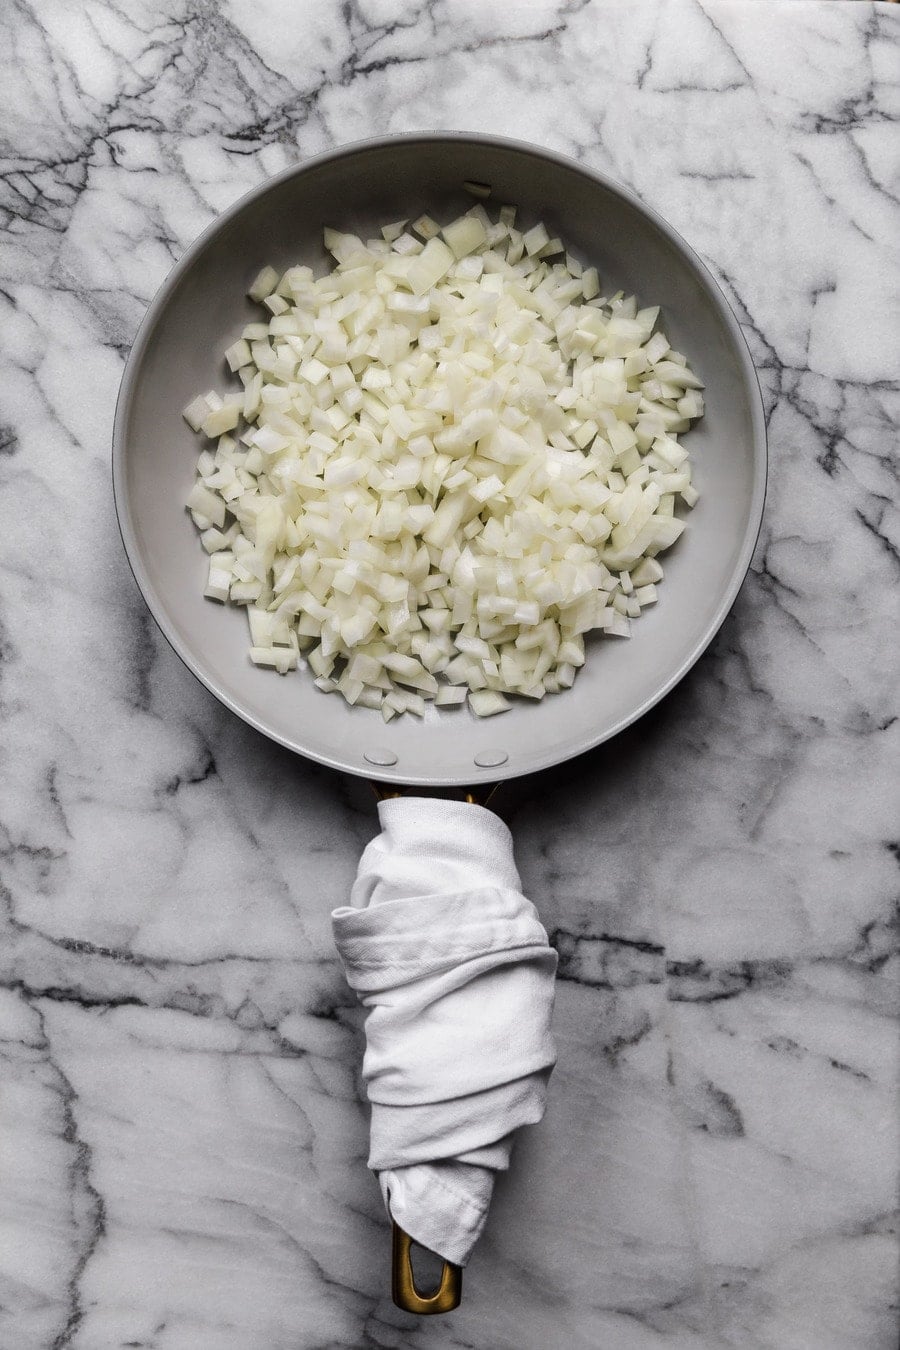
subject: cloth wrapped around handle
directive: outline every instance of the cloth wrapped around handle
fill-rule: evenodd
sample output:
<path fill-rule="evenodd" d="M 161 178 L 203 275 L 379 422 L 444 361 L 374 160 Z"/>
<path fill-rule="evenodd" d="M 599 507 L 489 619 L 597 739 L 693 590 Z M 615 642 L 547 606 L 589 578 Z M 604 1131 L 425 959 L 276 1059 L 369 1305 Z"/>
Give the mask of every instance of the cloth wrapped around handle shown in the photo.
<path fill-rule="evenodd" d="M 508 1167 L 515 1128 L 541 1119 L 555 1052 L 550 1032 L 557 958 L 533 905 L 522 895 L 509 830 L 497 816 L 479 805 L 408 796 L 379 803 L 382 832 L 364 851 L 349 905 L 332 912 L 334 937 L 349 983 L 368 1010 L 363 1073 L 372 1110 L 369 1167 L 377 1172 L 388 1213 L 412 1238 L 454 1264 L 464 1266 L 485 1224 L 496 1173 Z"/>

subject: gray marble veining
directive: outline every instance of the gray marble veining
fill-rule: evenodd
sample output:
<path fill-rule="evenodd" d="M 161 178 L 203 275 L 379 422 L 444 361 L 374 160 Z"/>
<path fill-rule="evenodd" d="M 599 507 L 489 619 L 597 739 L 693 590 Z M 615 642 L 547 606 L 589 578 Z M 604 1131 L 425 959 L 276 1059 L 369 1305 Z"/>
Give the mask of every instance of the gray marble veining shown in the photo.
<path fill-rule="evenodd" d="M 834 0 L 658 0 L 474 4 L 474 0 L 222 0 L 9 0 L 0 112 L 0 858 L 0 1347 L 4 1350 L 312 1350 L 369 1346 L 495 1350 L 894 1350 L 897 1323 L 898 987 L 897 631 L 900 558 L 896 442 L 900 405 L 900 164 L 897 6 Z M 339 974 L 328 922 L 377 823 L 365 789 L 271 746 L 216 705 L 156 634 L 129 575 L 112 516 L 107 447 L 123 359 L 145 306 L 175 258 L 222 206 L 297 158 L 371 133 L 444 127 L 528 137 L 614 174 L 662 212 L 708 259 L 734 304 L 758 363 L 769 415 L 771 474 L 767 513 L 752 572 L 714 647 L 680 688 L 638 726 L 587 758 L 508 792 L 521 872 L 560 952 L 556 1034 L 561 1054 L 546 1121 L 521 1137 L 454 1315 L 428 1322 L 398 1312 L 386 1292 L 387 1231 L 376 1184 L 365 1170 L 367 1120 L 359 1083 L 360 1013 Z"/>

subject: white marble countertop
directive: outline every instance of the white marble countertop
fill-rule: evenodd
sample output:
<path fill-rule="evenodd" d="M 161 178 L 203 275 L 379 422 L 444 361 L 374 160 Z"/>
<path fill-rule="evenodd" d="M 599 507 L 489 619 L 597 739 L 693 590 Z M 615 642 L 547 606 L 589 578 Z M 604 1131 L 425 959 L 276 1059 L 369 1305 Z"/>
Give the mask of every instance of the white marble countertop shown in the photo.
<path fill-rule="evenodd" d="M 897 509 L 898 323 L 899 7 L 842 0 L 633 0 L 630 4 L 439 0 L 116 0 L 12 0 L 0 103 L 0 422 L 0 1056 L 0 1347 L 4 1350 L 324 1350 L 331 1347 L 475 1347 L 479 1350 L 894 1350 L 897 1314 L 895 1202 L 898 1170 L 895 916 L 898 884 L 896 625 L 900 544 Z M 509 133 L 564 151 L 627 182 L 689 239 L 723 280 L 757 358 L 770 417 L 771 493 L 752 573 L 713 648 L 679 689 L 637 727 L 593 755 L 508 793 L 521 871 L 561 954 L 555 1029 L 561 1056 L 545 1121 L 521 1137 L 454 1315 L 422 1321 L 394 1309 L 387 1291 L 387 1231 L 376 1184 L 365 1168 L 366 1110 L 359 1087 L 360 1015 L 335 963 L 329 920 L 377 823 L 366 789 L 275 748 L 220 708 L 180 665 L 148 619 L 118 543 L 109 484 L 109 433 L 124 357 L 146 304 L 174 260 L 214 214 L 263 177 L 316 150 L 374 133 L 432 127 Z"/>

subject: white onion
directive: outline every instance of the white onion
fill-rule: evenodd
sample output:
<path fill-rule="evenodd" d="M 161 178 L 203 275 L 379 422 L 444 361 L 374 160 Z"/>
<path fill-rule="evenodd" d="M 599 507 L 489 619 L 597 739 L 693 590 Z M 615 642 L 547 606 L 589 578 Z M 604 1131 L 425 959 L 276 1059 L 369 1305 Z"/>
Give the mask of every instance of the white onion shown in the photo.
<path fill-rule="evenodd" d="M 224 353 L 244 392 L 200 395 L 183 412 L 190 426 L 217 443 L 198 457 L 198 477 L 187 502 L 209 558 L 206 597 L 248 606 L 251 661 L 283 673 L 308 664 L 318 688 L 392 717 L 466 702 L 479 717 L 508 710 L 507 693 L 538 699 L 571 687 L 584 660 L 586 632 L 628 637 L 631 620 L 656 601 L 663 571 L 655 556 L 672 545 L 685 527 L 673 507 L 697 502 L 687 453 L 676 438 L 703 412 L 702 383 L 656 327 L 658 312 L 620 294 L 602 298 L 596 268 L 585 268 L 541 222 L 522 233 L 510 206 L 494 222 L 480 204 L 442 229 L 430 216 L 386 224 L 378 240 L 325 230 L 336 268 L 318 279 L 308 267 L 263 268 L 249 290 L 269 318 L 248 325 Z"/>

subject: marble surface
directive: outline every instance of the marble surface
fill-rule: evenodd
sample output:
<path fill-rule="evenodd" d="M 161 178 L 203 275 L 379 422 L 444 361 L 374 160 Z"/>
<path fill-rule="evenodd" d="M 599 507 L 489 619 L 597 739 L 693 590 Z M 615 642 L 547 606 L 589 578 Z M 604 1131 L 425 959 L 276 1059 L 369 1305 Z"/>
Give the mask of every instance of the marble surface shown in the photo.
<path fill-rule="evenodd" d="M 9 0 L 0 106 L 0 910 L 0 1349 L 5 1350 L 325 1350 L 332 1347 L 624 1350 L 893 1350 L 897 1334 L 897 901 L 900 855 L 897 797 L 897 499 L 900 7 L 838 0 L 476 3 L 472 0 Z M 148 620 L 117 539 L 109 481 L 109 434 L 123 361 L 144 308 L 173 261 L 214 214 L 259 180 L 308 154 L 370 133 L 432 127 L 487 130 L 530 138 L 616 175 L 658 209 L 707 257 L 736 308 L 759 366 L 770 421 L 771 475 L 767 514 L 751 574 L 713 649 L 667 702 L 611 746 L 506 796 L 522 873 L 561 954 L 555 1028 L 561 1056 L 545 1121 L 521 1137 L 453 1316 L 422 1321 L 395 1310 L 387 1293 L 387 1231 L 376 1184 L 365 1169 L 367 1119 L 359 1083 L 360 1015 L 339 974 L 328 922 L 377 823 L 365 788 L 288 755 L 225 713 L 180 665 Z"/>

